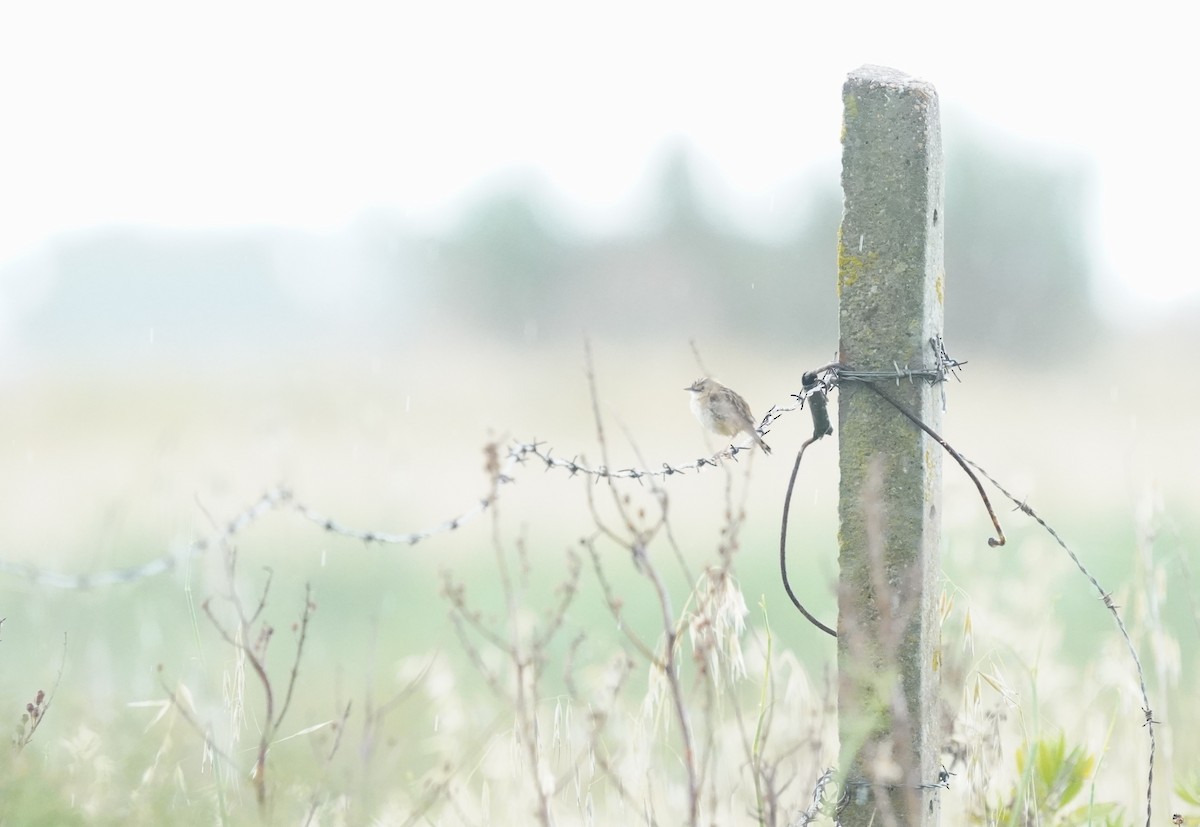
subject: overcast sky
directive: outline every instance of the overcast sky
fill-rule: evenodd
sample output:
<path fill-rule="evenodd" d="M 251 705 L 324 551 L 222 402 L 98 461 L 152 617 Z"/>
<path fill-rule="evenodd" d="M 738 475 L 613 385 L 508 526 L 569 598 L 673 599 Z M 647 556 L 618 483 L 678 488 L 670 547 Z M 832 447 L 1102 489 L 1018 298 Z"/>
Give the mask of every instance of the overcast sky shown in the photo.
<path fill-rule="evenodd" d="M 457 209 L 510 174 L 527 175 L 558 195 L 567 219 L 601 232 L 625 224 L 665 146 L 685 139 L 721 179 L 729 212 L 746 227 L 777 232 L 778 204 L 813 169 L 836 170 L 843 78 L 864 62 L 889 65 L 935 83 L 947 117 L 962 112 L 1002 139 L 1080 156 L 1093 168 L 1097 200 L 1089 220 L 1111 285 L 1110 306 L 1130 298 L 1167 303 L 1200 293 L 1195 256 L 1177 251 L 1195 230 L 1200 179 L 1195 161 L 1193 56 L 1199 16 L 1184 3 L 1148 0 L 1108 15 L 1098 4 L 1015 1 L 986 7 L 969 3 L 780 2 L 696 3 L 551 1 L 270 3 L 109 0 L 103 3 L 5 3 L 0 12 L 0 278 L 57 233 L 112 223 L 198 228 L 269 224 L 335 231 L 374 209 L 397 210 L 416 226 L 443 227 Z"/>

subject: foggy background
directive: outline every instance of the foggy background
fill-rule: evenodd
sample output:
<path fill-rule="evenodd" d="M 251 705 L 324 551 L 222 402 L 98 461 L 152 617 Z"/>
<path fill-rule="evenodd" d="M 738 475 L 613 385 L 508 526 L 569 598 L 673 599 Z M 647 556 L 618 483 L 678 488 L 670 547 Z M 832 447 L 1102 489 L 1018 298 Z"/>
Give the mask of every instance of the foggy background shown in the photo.
<path fill-rule="evenodd" d="M 1141 497 L 1187 502 L 1198 447 L 1189 427 L 1190 387 L 1173 381 L 1196 350 L 1200 283 L 1190 259 L 1175 252 L 1193 229 L 1196 168 L 1176 161 L 1171 126 L 1187 25 L 1173 26 L 1168 5 L 1149 3 L 1116 18 L 1074 5 L 1012 4 L 985 21 L 948 3 L 913 14 L 879 4 L 844 10 L 762 2 L 742 8 L 618 4 L 593 12 L 550 4 L 351 4 L 332 8 L 227 4 L 189 10 L 136 3 L 6 9 L 0 39 L 6 127 L 0 145 L 0 392 L 4 397 L 6 555 L 78 569 L 154 556 L 282 482 L 336 516 L 379 519 L 381 530 L 411 531 L 455 514 L 476 497 L 481 447 L 491 439 L 546 439 L 561 455 L 595 451 L 582 342 L 591 340 L 606 410 L 626 429 L 626 461 L 673 462 L 712 447 L 690 417 L 682 389 L 701 372 L 689 344 L 695 341 L 708 370 L 746 395 L 756 413 L 790 400 L 802 372 L 837 353 L 835 276 L 842 80 L 864 61 L 891 65 L 934 83 L 941 97 L 946 165 L 946 347 L 969 367 L 948 393 L 947 434 L 1042 496 L 1126 516 Z M 763 532 L 771 524 L 783 462 L 759 473 Z M 812 483 L 820 520 L 833 520 L 824 474 Z M 803 434 L 794 424 L 775 437 L 786 452 Z"/>
<path fill-rule="evenodd" d="M 669 4 L 610 6 L 603 15 L 529 2 L 492 10 L 472 4 L 350 4 L 333 8 L 215 4 L 201 13 L 130 1 L 98 8 L 45 6 L 6 10 L 3 38 L 5 132 L 0 170 L 0 336 L 4 376 L 81 358 L 133 371 L 145 359 L 291 351 L 319 340 L 324 348 L 386 348 L 452 325 L 496 341 L 541 346 L 609 333 L 655 343 L 711 332 L 758 344 L 834 348 L 833 239 L 837 224 L 840 85 L 847 71 L 866 61 L 891 65 L 935 83 L 942 96 L 947 164 L 947 338 L 953 347 L 1059 360 L 1059 348 L 1087 348 L 1105 331 L 1187 323 L 1197 307 L 1198 274 L 1169 249 L 1191 231 L 1194 166 L 1172 162 L 1173 76 L 1187 43 L 1164 3 L 1112 18 L 1075 4 L 1017 4 L 985 22 L 948 4 L 911 15 L 871 3 L 854 12 L 763 3 L 737 11 Z"/>
<path fill-rule="evenodd" d="M 948 3 L 913 14 L 877 4 L 851 10 L 760 2 L 743 8 L 618 4 L 593 12 L 541 3 L 313 6 L 216 4 L 197 11 L 136 3 L 7 9 L 0 29 L 5 129 L 0 145 L 0 391 L 3 395 L 5 555 L 73 571 L 140 562 L 203 532 L 275 484 L 287 484 L 313 506 L 366 528 L 414 532 L 463 511 L 478 495 L 482 446 L 493 439 L 545 439 L 559 455 L 596 453 L 582 343 L 591 340 L 605 411 L 620 424 L 623 465 L 685 461 L 713 447 L 691 418 L 682 389 L 700 373 L 690 342 L 713 374 L 745 394 L 756 414 L 789 401 L 802 372 L 835 356 L 841 88 L 846 73 L 866 61 L 890 65 L 934 83 L 941 97 L 946 167 L 946 347 L 969 366 L 948 392 L 947 437 L 1034 497 L 1127 521 L 1139 501 L 1187 503 L 1199 445 L 1190 431 L 1191 387 L 1172 381 L 1197 349 L 1200 279 L 1176 248 L 1192 231 L 1196 169 L 1173 158 L 1174 76 L 1188 44 L 1165 4 L 1146 4 L 1117 18 L 1071 5 L 1018 4 L 984 21 Z M 771 529 L 786 463 L 761 464 L 750 483 L 764 537 Z M 811 483 L 812 520 L 833 530 L 833 450 Z M 552 489 L 511 497 L 514 525 L 537 514 Z M 772 434 L 784 456 L 805 434 L 793 419 Z M 966 491 L 961 521 L 976 519 Z M 565 524 L 587 513 L 553 510 Z M 820 577 L 837 576 L 826 552 Z"/>
<path fill-rule="evenodd" d="M 860 64 L 885 64 L 933 83 L 940 93 L 946 166 L 945 346 L 967 368 L 947 389 L 946 437 L 1075 539 L 1122 601 L 1151 580 L 1164 596 L 1164 626 L 1194 640 L 1196 608 L 1165 591 L 1189 586 L 1195 536 L 1196 390 L 1183 378 L 1200 346 L 1200 274 L 1185 247 L 1195 230 L 1197 174 L 1183 123 L 1196 22 L 1167 2 L 1142 3 L 1111 15 L 1090 4 L 742 4 L 332 4 L 26 4 L 0 10 L 0 365 L 0 552 L 7 561 L 74 573 L 141 564 L 209 533 L 276 483 L 291 487 L 302 501 L 355 527 L 400 533 L 425 529 L 472 507 L 487 490 L 482 449 L 490 440 L 543 440 L 560 456 L 598 460 L 582 343 L 590 340 L 616 467 L 687 462 L 716 449 L 692 419 L 683 389 L 700 374 L 691 341 L 711 373 L 744 394 L 756 414 L 789 401 L 804 372 L 837 354 L 836 235 L 840 217 L 841 83 Z M 173 676 L 199 675 L 179 595 L 218 589 L 197 567 L 141 584 L 79 594 L 50 591 L 4 575 L 5 697 L 23 697 L 66 631 L 71 642 L 65 702 L 135 732 L 146 722 L 124 704 L 161 695 L 153 664 Z M 454 644 L 438 598 L 437 567 L 468 566 L 490 547 L 484 522 L 409 548 L 367 548 L 275 514 L 241 538 L 243 559 L 316 584 L 327 611 L 314 621 L 313 659 L 340 668 L 381 627 L 379 662 Z M 1110 621 L 1054 548 L 1017 515 L 1004 514 L 1011 540 L 1003 555 L 985 548 L 990 528 L 970 485 L 946 463 L 945 555 L 948 584 L 974 598 L 978 621 L 1029 661 L 1064 641 L 1089 654 L 1113 643 Z M 795 414 L 768 436 L 776 454 L 751 460 L 742 584 L 749 602 L 782 606 L 773 553 L 790 456 L 809 432 Z M 557 573 L 560 552 L 593 527 L 577 483 L 527 468 L 500 501 L 506 533 L 522 536 L 538 565 Z M 809 454 L 794 510 L 804 529 L 794 575 L 822 618 L 836 612 L 836 445 Z M 723 518 L 720 476 L 670 480 L 677 532 L 693 560 L 710 553 Z M 1134 537 L 1149 523 L 1163 527 L 1157 581 L 1134 560 Z M 777 638 L 813 665 L 829 660 L 827 641 L 786 626 Z M 486 596 L 489 572 L 468 572 Z M 281 579 L 278 602 L 300 593 Z"/>

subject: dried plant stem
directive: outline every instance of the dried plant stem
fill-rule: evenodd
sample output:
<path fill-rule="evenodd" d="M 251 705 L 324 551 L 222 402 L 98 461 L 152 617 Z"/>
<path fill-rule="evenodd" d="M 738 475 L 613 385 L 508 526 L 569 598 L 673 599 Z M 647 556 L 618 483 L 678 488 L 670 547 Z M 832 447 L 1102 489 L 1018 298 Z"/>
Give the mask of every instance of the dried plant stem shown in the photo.
<path fill-rule="evenodd" d="M 609 485 L 618 512 L 624 523 L 628 536 L 624 538 L 604 526 L 593 506 L 593 513 L 601 530 L 612 539 L 630 551 L 637 570 L 650 581 L 656 595 L 665 638 L 662 656 L 656 664 L 667 681 L 673 710 L 677 720 L 683 745 L 682 757 L 687 779 L 687 817 L 684 823 L 692 827 L 699 823 L 700 784 L 691 722 L 680 681 L 677 653 L 680 632 L 677 626 L 669 594 L 658 570 L 646 553 L 647 543 L 665 523 L 665 493 L 660 493 L 660 520 L 649 528 L 637 528 L 609 479 Z M 585 341 L 586 371 L 594 420 L 604 468 L 608 468 L 608 451 L 590 347 Z"/>

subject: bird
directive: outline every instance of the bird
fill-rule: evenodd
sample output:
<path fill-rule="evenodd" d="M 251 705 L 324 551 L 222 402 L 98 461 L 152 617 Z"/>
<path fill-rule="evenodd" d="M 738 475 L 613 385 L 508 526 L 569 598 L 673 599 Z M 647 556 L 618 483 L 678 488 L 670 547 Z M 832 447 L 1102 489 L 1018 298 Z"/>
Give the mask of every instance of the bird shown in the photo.
<path fill-rule="evenodd" d="M 758 433 L 749 407 L 743 398 L 733 390 L 710 378 L 700 378 L 684 390 L 691 392 L 690 406 L 693 413 L 702 426 L 714 433 L 731 438 L 742 432 L 748 433 L 767 455 L 772 451 Z"/>

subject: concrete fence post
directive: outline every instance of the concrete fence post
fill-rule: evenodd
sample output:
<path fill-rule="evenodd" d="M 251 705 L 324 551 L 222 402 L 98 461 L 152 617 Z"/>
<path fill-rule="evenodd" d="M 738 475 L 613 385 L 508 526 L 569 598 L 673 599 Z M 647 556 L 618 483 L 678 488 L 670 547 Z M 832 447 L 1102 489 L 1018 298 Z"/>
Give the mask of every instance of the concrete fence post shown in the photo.
<path fill-rule="evenodd" d="M 846 381 L 839 388 L 840 516 L 838 655 L 841 768 L 848 798 L 840 820 L 845 827 L 864 825 L 937 825 L 940 813 L 937 779 L 943 734 L 938 714 L 941 448 L 866 385 Z M 938 98 L 932 85 L 883 67 L 865 66 L 851 73 L 844 86 L 843 169 L 844 212 L 838 239 L 840 362 L 849 369 L 865 371 L 924 366 L 934 362 L 929 340 L 941 334 L 943 317 L 943 177 Z M 941 390 L 921 380 L 903 380 L 876 386 L 936 430 L 941 430 Z"/>

